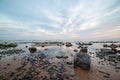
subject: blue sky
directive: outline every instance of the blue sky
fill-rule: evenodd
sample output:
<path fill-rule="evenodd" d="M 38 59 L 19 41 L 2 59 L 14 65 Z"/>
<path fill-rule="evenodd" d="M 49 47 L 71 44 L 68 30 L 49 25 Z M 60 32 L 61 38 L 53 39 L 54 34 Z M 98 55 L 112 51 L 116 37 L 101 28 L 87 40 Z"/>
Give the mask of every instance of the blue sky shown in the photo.
<path fill-rule="evenodd" d="M 0 0 L 0 40 L 120 40 L 120 0 L 71 0 Z"/>

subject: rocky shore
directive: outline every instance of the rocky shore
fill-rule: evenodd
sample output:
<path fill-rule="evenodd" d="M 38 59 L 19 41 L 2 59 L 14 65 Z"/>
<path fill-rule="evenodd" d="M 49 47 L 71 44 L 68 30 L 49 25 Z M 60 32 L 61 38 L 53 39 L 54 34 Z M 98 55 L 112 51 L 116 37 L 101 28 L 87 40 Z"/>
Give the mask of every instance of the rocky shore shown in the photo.
<path fill-rule="evenodd" d="M 43 45 L 44 44 L 44 48 L 43 46 L 38 46 L 39 43 L 28 43 L 31 45 L 29 45 L 26 43 L 22 44 L 18 44 L 18 46 L 17 48 L 2 48 L 0 52 L 0 80 L 45 80 L 77 80 L 81 79 L 86 80 L 99 80 L 103 79 L 108 80 L 119 80 L 120 66 L 120 61 L 119 44 L 112 43 L 110 44 L 102 44 L 104 45 L 100 48 L 98 50 L 96 46 L 93 53 L 92 51 L 91 53 L 91 49 L 90 47 L 94 46 L 95 43 L 72 43 L 68 42 L 66 43 L 55 42 L 51 43 L 47 47 L 48 43 L 40 43 L 41 44 Z M 51 56 L 51 53 L 52 54 L 54 55 Z M 108 68 L 109 66 L 109 70 L 107 70 Z M 20 46 L 22 46 L 23 47 L 18 47 Z M 37 46 L 34 45 L 38 44 L 37 45 Z M 114 76 L 115 74 L 115 78 Z"/>

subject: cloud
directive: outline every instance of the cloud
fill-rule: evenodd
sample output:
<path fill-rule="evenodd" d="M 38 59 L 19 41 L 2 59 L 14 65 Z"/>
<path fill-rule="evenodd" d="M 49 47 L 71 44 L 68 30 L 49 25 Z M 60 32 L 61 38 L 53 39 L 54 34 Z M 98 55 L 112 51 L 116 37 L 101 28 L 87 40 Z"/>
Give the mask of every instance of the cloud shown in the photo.
<path fill-rule="evenodd" d="M 83 40 L 102 39 L 120 39 L 119 35 L 120 33 L 120 27 L 117 26 L 120 26 L 120 13 L 120 9 L 119 0 L 113 0 L 107 1 L 103 0 L 80 0 L 66 1 L 62 0 L 54 1 L 38 1 L 40 0 L 34 1 L 29 1 L 29 5 L 27 1 L 20 0 L 22 1 L 15 2 L 16 5 L 10 5 L 14 2 L 5 1 L 1 2 L 0 5 L 0 30 L 1 30 L 0 34 L 1 38 L 6 39 L 7 37 L 9 38 L 14 39 L 15 37 L 13 36 L 19 36 L 23 35 L 24 39 L 41 39 L 41 37 L 44 39 L 54 39 L 75 40 Z M 9 5 L 5 6 L 7 2 L 8 4 Z M 14 11 L 13 9 L 14 6 Z M 10 37 L 7 36 L 12 36 Z"/>
<path fill-rule="evenodd" d="M 63 22 L 63 18 L 59 16 L 59 13 L 57 12 L 52 12 L 48 10 L 44 10 L 43 12 L 47 18 L 55 22 L 62 23 Z"/>

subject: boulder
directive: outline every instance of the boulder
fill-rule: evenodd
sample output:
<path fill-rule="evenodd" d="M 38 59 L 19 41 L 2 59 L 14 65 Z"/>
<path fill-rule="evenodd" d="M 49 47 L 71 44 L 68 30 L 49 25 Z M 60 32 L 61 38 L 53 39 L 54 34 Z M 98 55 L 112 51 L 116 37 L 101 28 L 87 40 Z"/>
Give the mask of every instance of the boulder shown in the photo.
<path fill-rule="evenodd" d="M 86 53 L 79 52 L 79 54 L 78 52 L 74 59 L 74 65 L 77 66 L 81 67 L 82 69 L 89 70 L 90 68 L 91 61 L 90 56 Z"/>

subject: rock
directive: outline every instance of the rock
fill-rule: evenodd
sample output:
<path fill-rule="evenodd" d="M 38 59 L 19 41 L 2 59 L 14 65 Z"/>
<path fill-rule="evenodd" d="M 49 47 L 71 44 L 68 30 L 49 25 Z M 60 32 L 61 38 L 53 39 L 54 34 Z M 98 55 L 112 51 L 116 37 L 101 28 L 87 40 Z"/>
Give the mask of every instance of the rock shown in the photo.
<path fill-rule="evenodd" d="M 71 47 L 73 45 L 69 42 L 67 42 L 66 45 L 66 47 Z"/>
<path fill-rule="evenodd" d="M 80 52 L 87 53 L 88 52 L 87 47 L 82 47 L 80 51 Z"/>
<path fill-rule="evenodd" d="M 111 44 L 110 47 L 112 49 L 114 49 L 118 47 L 117 45 L 113 44 Z"/>
<path fill-rule="evenodd" d="M 43 44 L 41 47 L 45 47 Z"/>
<path fill-rule="evenodd" d="M 46 47 L 45 50 L 48 50 Z"/>
<path fill-rule="evenodd" d="M 64 56 L 57 56 L 55 57 L 59 59 L 63 57 Z"/>
<path fill-rule="evenodd" d="M 10 66 L 10 63 L 6 64 L 9 66 Z"/>
<path fill-rule="evenodd" d="M 81 67 L 83 69 L 89 70 L 90 68 L 91 60 L 89 55 L 85 53 L 80 52 L 78 53 L 77 54 L 74 59 L 74 65 Z"/>
<path fill-rule="evenodd" d="M 24 46 L 27 48 L 29 46 Z"/>
<path fill-rule="evenodd" d="M 6 44 L 8 43 L 2 44 L 0 42 L 0 48 L 3 49 L 1 48 L 6 48 L 17 47 L 17 44 L 16 43 L 12 43 Z"/>
<path fill-rule="evenodd" d="M 30 47 L 29 49 L 30 53 L 35 53 L 37 50 L 38 49 L 34 47 Z"/>
<path fill-rule="evenodd" d="M 71 71 L 70 76 L 74 77 L 76 75 L 74 74 L 76 73 L 72 72 Z"/>
<path fill-rule="evenodd" d="M 98 72 L 103 73 L 103 77 L 108 78 L 110 77 L 110 74 L 106 72 L 100 71 Z"/>
<path fill-rule="evenodd" d="M 57 74 L 53 73 L 55 74 L 51 74 L 50 77 L 50 79 L 54 79 L 53 80 L 57 79 Z"/>
<path fill-rule="evenodd" d="M 63 56 L 64 59 L 67 59 L 69 57 L 67 56 Z"/>
<path fill-rule="evenodd" d="M 75 48 L 74 52 L 78 52 L 77 48 L 76 50 Z"/>
<path fill-rule="evenodd" d="M 106 44 L 104 44 L 103 47 L 110 47 Z"/>
<path fill-rule="evenodd" d="M 72 65 L 73 63 L 74 62 L 70 61 L 66 63 L 69 65 Z"/>
<path fill-rule="evenodd" d="M 15 75 L 15 73 L 13 71 L 9 76 L 11 77 Z"/>
<path fill-rule="evenodd" d="M 67 56 L 60 55 L 62 56 L 58 55 L 60 56 L 56 56 L 56 58 L 61 59 L 61 58 L 66 59 L 69 57 Z"/>
<path fill-rule="evenodd" d="M 105 48 L 101 49 L 101 53 L 110 54 L 108 53 L 112 54 L 116 54 L 117 53 L 116 49 L 103 49 Z"/>
<path fill-rule="evenodd" d="M 42 53 L 39 55 L 40 60 L 41 59 L 47 58 L 46 57 L 46 55 Z"/>
<path fill-rule="evenodd" d="M 116 69 L 120 69 L 120 64 L 117 64 L 116 67 Z"/>

